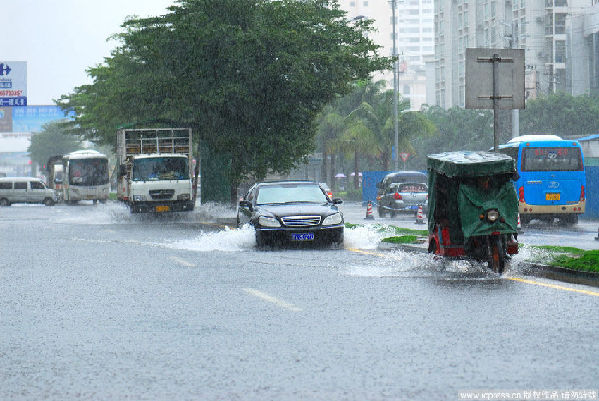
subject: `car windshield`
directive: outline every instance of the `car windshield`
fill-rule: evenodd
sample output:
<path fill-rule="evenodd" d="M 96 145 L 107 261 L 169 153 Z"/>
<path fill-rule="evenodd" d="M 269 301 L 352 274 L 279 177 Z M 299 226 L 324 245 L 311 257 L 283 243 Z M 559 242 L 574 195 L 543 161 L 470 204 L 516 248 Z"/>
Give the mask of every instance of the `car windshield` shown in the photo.
<path fill-rule="evenodd" d="M 302 184 L 288 183 L 290 184 L 270 185 L 260 187 L 258 191 L 256 203 L 259 204 L 270 204 L 293 203 L 299 202 L 302 203 L 327 203 L 327 198 L 320 187 L 318 185 Z"/>
<path fill-rule="evenodd" d="M 187 159 L 183 157 L 157 157 L 153 158 L 144 158 L 135 160 L 133 168 L 133 181 L 147 181 L 170 180 L 184 180 L 189 179 L 188 166 Z"/>

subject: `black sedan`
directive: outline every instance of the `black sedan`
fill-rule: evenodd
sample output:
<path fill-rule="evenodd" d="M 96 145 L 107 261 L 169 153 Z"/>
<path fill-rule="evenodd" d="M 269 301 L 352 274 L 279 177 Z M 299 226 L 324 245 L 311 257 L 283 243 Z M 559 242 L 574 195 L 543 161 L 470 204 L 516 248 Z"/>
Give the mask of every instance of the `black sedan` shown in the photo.
<path fill-rule="evenodd" d="M 256 242 L 259 247 L 283 243 L 343 243 L 344 221 L 343 216 L 336 205 L 343 203 L 341 199 L 330 199 L 317 182 L 305 181 L 275 181 L 258 183 L 251 187 L 245 197 L 240 201 L 237 216 L 237 223 L 238 227 L 248 223 L 255 228 Z"/>

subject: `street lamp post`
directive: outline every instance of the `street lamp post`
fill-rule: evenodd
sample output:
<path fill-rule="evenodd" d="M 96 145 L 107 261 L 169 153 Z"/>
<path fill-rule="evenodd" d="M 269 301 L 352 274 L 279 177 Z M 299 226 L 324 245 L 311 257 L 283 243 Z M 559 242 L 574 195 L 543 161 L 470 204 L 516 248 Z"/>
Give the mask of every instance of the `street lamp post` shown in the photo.
<path fill-rule="evenodd" d="M 399 171 L 399 158 L 398 139 L 399 135 L 398 120 L 398 72 L 398 57 L 396 41 L 397 41 L 396 34 L 396 12 L 397 0 L 391 0 L 392 11 L 393 41 L 393 55 L 394 59 L 393 68 L 393 73 L 394 91 L 393 95 L 394 103 L 394 167 L 395 171 Z"/>

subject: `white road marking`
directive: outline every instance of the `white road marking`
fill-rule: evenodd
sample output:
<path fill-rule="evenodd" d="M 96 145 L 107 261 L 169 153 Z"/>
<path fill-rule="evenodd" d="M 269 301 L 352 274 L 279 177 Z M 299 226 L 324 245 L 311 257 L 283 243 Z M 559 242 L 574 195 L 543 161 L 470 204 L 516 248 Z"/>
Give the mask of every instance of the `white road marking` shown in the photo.
<path fill-rule="evenodd" d="M 286 302 L 278 299 L 272 296 L 255 289 L 249 288 L 242 289 L 247 293 L 263 300 L 274 304 L 280 307 L 294 312 L 298 312 L 302 311 L 302 309 Z"/>
<path fill-rule="evenodd" d="M 168 257 L 175 262 L 183 266 L 188 267 L 195 267 L 196 265 L 181 258 L 174 256 L 172 256 Z"/>

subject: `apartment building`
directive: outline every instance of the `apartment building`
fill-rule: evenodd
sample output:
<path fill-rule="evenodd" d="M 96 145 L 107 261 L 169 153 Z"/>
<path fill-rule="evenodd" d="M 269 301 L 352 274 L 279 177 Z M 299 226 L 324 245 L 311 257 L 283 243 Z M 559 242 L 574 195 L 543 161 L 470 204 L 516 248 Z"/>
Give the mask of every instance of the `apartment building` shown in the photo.
<path fill-rule="evenodd" d="M 566 72 L 566 20 L 568 16 L 578 12 L 589 4 L 586 0 L 437 0 L 435 5 L 435 103 L 442 107 L 464 106 L 465 80 L 465 56 L 466 48 L 518 48 L 525 49 L 525 58 L 526 72 L 525 81 L 526 98 L 534 98 L 539 94 L 545 94 L 567 89 L 568 83 Z"/>

